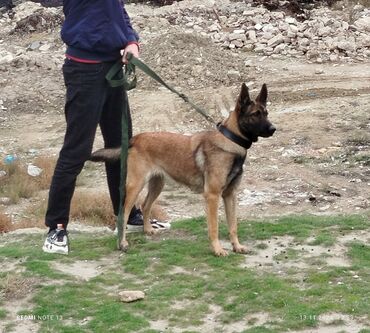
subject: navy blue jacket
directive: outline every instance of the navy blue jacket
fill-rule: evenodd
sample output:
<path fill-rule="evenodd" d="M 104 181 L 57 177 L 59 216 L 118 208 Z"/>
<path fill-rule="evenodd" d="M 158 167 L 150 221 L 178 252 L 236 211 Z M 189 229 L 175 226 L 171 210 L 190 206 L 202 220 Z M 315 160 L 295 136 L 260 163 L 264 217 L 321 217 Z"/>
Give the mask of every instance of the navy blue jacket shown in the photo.
<path fill-rule="evenodd" d="M 63 0 L 63 7 L 65 19 L 60 36 L 67 46 L 66 54 L 77 58 L 98 61 L 110 61 L 117 60 L 120 56 L 120 50 L 130 43 L 134 43 L 138 41 L 138 37 L 131 25 L 129 17 L 125 9 L 123 0 Z"/>

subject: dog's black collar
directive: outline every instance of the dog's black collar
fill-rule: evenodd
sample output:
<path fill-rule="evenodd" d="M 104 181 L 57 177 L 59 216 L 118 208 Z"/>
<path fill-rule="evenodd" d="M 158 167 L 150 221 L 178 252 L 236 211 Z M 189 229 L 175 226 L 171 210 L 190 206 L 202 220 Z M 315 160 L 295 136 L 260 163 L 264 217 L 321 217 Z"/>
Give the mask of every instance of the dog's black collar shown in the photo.
<path fill-rule="evenodd" d="M 246 138 L 244 138 L 232 132 L 220 123 L 217 124 L 217 129 L 226 137 L 232 141 L 240 146 L 244 147 L 245 149 L 249 149 L 251 146 L 253 142 L 250 140 Z"/>

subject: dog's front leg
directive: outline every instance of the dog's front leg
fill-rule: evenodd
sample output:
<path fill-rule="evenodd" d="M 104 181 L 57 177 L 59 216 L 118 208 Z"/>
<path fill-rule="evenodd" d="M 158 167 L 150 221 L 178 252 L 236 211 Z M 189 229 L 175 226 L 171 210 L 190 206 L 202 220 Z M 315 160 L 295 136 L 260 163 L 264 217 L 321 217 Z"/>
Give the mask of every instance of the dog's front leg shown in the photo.
<path fill-rule="evenodd" d="M 246 253 L 247 251 L 247 247 L 240 244 L 238 238 L 237 229 L 236 206 L 236 195 L 234 191 L 231 191 L 231 192 L 224 195 L 223 196 L 224 203 L 225 207 L 226 218 L 228 223 L 229 233 L 230 240 L 233 247 L 233 251 L 237 253 Z"/>
<path fill-rule="evenodd" d="M 228 254 L 226 250 L 223 249 L 219 240 L 218 233 L 218 210 L 219 200 L 220 196 L 219 193 L 205 192 L 204 196 L 205 196 L 207 212 L 207 219 L 209 239 L 210 239 L 212 249 L 216 256 L 225 256 Z"/>

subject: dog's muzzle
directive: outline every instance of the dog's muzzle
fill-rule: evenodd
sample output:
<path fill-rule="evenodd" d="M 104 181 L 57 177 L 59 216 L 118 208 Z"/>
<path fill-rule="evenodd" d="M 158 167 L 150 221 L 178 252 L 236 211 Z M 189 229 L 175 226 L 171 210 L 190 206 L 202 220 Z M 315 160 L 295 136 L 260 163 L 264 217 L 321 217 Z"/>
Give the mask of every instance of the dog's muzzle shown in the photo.
<path fill-rule="evenodd" d="M 271 136 L 275 133 L 276 129 L 277 128 L 273 125 L 271 125 L 268 129 L 269 136 Z"/>

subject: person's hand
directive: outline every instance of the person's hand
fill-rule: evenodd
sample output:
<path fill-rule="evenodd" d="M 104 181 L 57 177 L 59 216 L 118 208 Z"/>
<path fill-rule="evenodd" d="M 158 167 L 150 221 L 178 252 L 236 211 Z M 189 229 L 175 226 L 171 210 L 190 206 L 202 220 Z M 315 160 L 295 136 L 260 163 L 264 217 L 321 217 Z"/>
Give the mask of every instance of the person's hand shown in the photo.
<path fill-rule="evenodd" d="M 121 50 L 122 58 L 122 62 L 125 64 L 129 63 L 128 62 L 127 58 L 127 54 L 130 53 L 135 57 L 138 58 L 139 56 L 139 48 L 137 44 L 130 44 L 126 46 L 125 49 Z"/>

